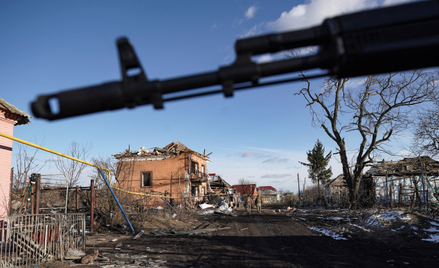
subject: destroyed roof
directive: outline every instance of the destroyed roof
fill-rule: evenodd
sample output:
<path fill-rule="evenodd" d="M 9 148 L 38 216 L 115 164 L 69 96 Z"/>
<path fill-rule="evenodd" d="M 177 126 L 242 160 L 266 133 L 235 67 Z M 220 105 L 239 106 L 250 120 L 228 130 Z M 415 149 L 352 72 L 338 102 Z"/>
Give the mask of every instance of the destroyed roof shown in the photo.
<path fill-rule="evenodd" d="M 15 125 L 31 124 L 28 118 L 32 118 L 25 112 L 20 110 L 13 105 L 8 103 L 4 99 L 0 98 L 0 109 L 2 109 L 8 111 L 21 117 L 17 122 Z"/>
<path fill-rule="evenodd" d="M 232 188 L 232 186 L 219 176 L 213 175 L 218 178 L 217 180 L 213 181 L 210 182 L 210 186 L 213 187 L 219 187 Z M 212 174 L 210 174 L 208 175 L 212 177 Z"/>
<path fill-rule="evenodd" d="M 405 175 L 411 175 L 425 173 L 439 173 L 439 162 L 433 159 L 428 156 L 419 156 L 421 157 L 409 158 L 405 158 L 399 161 L 382 161 L 377 163 L 370 168 L 366 173 L 367 175 L 383 176 L 387 174 L 400 176 Z M 423 171 L 422 169 L 422 165 L 426 165 Z"/>
<path fill-rule="evenodd" d="M 173 142 L 169 144 L 162 148 L 156 147 L 152 148 L 152 150 L 149 150 L 142 146 L 139 150 L 132 152 L 128 149 L 123 153 L 117 154 L 113 156 L 117 159 L 128 157 L 139 157 L 157 155 L 169 155 L 171 156 L 178 155 L 183 152 L 187 152 L 195 154 L 200 157 L 204 158 L 205 160 L 210 161 L 208 156 L 205 155 L 192 150 L 183 144 L 177 141 L 178 142 Z"/>
<path fill-rule="evenodd" d="M 346 181 L 344 180 L 344 176 L 345 175 L 341 174 L 339 175 L 335 178 L 329 181 L 325 186 L 326 187 L 344 186 L 346 186 Z"/>

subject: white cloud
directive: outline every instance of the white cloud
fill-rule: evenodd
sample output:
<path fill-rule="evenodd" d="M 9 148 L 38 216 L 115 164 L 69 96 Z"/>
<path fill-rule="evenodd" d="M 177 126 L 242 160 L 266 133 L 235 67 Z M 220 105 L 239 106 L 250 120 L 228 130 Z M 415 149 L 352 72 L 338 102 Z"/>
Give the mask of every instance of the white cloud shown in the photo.
<path fill-rule="evenodd" d="M 290 151 L 282 150 L 278 150 L 269 148 L 253 147 L 245 147 L 243 148 L 254 150 L 265 152 L 272 153 L 282 154 L 286 154 L 290 153 Z"/>
<path fill-rule="evenodd" d="M 268 159 L 262 162 L 265 163 L 285 163 L 289 161 L 289 159 L 287 158 L 280 158 L 276 157 L 272 157 Z"/>
<path fill-rule="evenodd" d="M 253 152 L 245 152 L 243 153 L 242 153 L 241 157 L 245 158 L 246 157 L 251 157 L 257 155 L 257 153 Z"/>
<path fill-rule="evenodd" d="M 355 88 L 359 86 L 363 85 L 367 78 L 365 77 L 359 77 L 357 78 L 350 78 L 346 84 L 346 88 Z"/>
<path fill-rule="evenodd" d="M 232 25 L 232 27 L 237 27 L 241 25 L 244 20 L 244 19 L 237 17 L 236 17 L 233 22 Z"/>
<path fill-rule="evenodd" d="M 239 37 L 243 38 L 256 35 L 257 34 L 261 32 L 260 27 L 260 25 L 256 25 L 252 27 L 252 28 L 242 35 Z"/>
<path fill-rule="evenodd" d="M 267 26 L 270 30 L 279 31 L 298 29 L 320 24 L 325 19 L 340 15 L 377 7 L 387 5 L 399 4 L 412 1 L 408 0 L 384 0 L 386 1 L 378 0 L 311 0 L 303 4 L 295 6 L 289 11 L 284 11 L 276 21 L 268 22 Z"/>
<path fill-rule="evenodd" d="M 279 179 L 294 176 L 291 174 L 267 174 L 260 177 L 262 178 L 277 179 Z"/>
<path fill-rule="evenodd" d="M 244 152 L 236 153 L 231 153 L 227 155 L 228 157 L 239 156 L 243 158 L 247 158 L 251 157 L 258 158 L 270 158 L 271 156 L 272 155 L 268 155 L 256 152 L 248 151 Z"/>
<path fill-rule="evenodd" d="M 257 7 L 256 6 L 252 6 L 245 12 L 245 16 L 247 20 L 253 18 L 256 13 L 257 9 Z"/>

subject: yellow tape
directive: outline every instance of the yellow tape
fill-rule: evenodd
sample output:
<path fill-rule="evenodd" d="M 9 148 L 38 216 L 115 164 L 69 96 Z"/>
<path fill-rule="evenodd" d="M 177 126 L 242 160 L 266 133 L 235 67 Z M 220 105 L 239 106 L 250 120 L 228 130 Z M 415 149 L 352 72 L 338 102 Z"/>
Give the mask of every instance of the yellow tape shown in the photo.
<path fill-rule="evenodd" d="M 134 192 L 130 191 L 115 187 L 116 186 L 111 186 L 111 188 L 119 191 L 131 194 L 138 195 L 153 197 L 166 198 L 175 199 L 179 199 L 184 197 L 173 197 L 167 196 L 155 195 L 143 193 Z M 227 195 L 225 194 L 214 194 L 217 195 Z"/>
<path fill-rule="evenodd" d="M 170 198 L 175 199 L 182 198 L 184 197 L 172 197 L 168 196 L 154 195 L 150 194 L 142 193 L 133 192 L 122 189 L 112 186 L 111 187 L 111 188 L 119 191 L 131 194 L 138 195 L 153 197 L 166 198 Z"/>

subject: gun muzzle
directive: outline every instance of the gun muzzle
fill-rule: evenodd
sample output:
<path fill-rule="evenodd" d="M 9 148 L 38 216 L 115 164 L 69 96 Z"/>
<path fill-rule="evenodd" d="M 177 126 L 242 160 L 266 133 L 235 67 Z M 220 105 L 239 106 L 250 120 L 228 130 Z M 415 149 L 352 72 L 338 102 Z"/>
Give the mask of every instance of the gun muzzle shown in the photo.
<path fill-rule="evenodd" d="M 102 111 L 118 109 L 125 107 L 123 99 L 122 86 L 121 81 L 110 82 L 95 86 L 86 87 L 62 92 L 50 95 L 45 95 L 39 96 L 37 100 L 31 104 L 32 113 L 38 118 L 44 118 L 50 120 L 52 120 L 88 114 Z"/>

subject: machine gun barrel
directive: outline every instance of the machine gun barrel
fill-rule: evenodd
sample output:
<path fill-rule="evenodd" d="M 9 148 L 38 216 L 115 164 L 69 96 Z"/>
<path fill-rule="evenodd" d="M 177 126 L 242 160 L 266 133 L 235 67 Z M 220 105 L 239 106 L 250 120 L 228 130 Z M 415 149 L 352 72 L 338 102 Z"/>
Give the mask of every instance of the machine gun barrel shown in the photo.
<path fill-rule="evenodd" d="M 221 67 L 216 71 L 165 80 L 148 80 L 130 42 L 125 38 L 119 39 L 117 43 L 121 63 L 122 80 L 89 87 L 65 91 L 54 94 L 40 96 L 31 104 L 33 113 L 37 117 L 53 120 L 126 107 L 130 108 L 140 105 L 151 104 L 157 109 L 163 108 L 163 102 L 179 99 L 218 93 L 222 93 L 227 97 L 233 96 L 234 90 L 292 81 L 296 79 L 287 79 L 261 83 L 260 78 L 319 68 L 326 71 L 316 76 L 330 75 L 336 78 L 351 77 L 439 66 L 439 0 L 431 0 L 359 12 L 326 19 L 321 25 L 301 30 L 253 37 L 239 40 L 235 43 L 236 61 L 228 66 Z M 300 57 L 259 64 L 252 61 L 252 56 L 305 47 L 314 46 L 319 48 L 316 55 Z M 217 85 L 222 87 L 217 90 L 212 90 L 199 93 L 191 93 L 187 91 Z M 141 69 L 139 74 L 129 76 L 128 71 L 133 68 Z M 166 98 L 167 94 L 184 92 L 188 94 L 175 97 Z M 59 110 L 52 109 L 54 99 L 58 104 Z"/>

